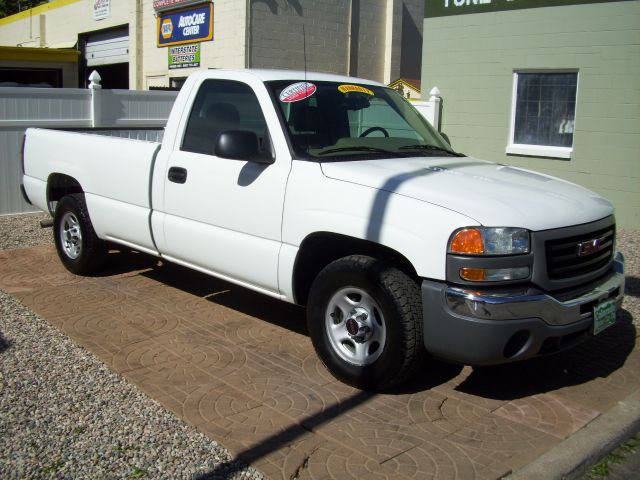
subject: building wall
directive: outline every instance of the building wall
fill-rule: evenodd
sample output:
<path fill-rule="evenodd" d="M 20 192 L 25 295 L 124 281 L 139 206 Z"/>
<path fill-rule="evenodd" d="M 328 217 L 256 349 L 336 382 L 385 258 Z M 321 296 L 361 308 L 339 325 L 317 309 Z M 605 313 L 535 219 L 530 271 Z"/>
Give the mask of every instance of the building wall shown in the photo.
<path fill-rule="evenodd" d="M 428 92 L 435 85 L 441 90 L 443 99 L 442 130 L 449 135 L 455 148 L 470 155 L 537 170 L 575 182 L 600 193 L 615 203 L 618 224 L 624 227 L 640 228 L 640 0 L 461 15 L 425 19 L 422 76 L 422 92 Z M 579 69 L 573 154 L 570 160 L 506 155 L 505 150 L 508 142 L 512 104 L 513 72 L 519 69 L 567 69 Z"/>
<path fill-rule="evenodd" d="M 355 76 L 376 80 L 385 83 L 385 51 L 387 36 L 394 34 L 387 31 L 386 10 L 386 3 L 378 0 L 359 0 L 358 30 L 358 35 L 352 39 L 358 46 L 352 50 L 352 69 L 350 73 Z M 358 61 L 354 69 L 353 60 Z M 400 2 L 393 2 L 400 5 Z"/>
<path fill-rule="evenodd" d="M 48 48 L 73 48 L 78 41 L 78 34 L 111 28 L 124 25 L 135 25 L 135 14 L 138 1 L 112 0 L 109 18 L 101 20 L 93 20 L 93 2 L 78 0 L 57 0 L 7 18 L 0 19 L 0 45 L 7 46 L 39 47 Z M 131 34 L 130 27 L 130 63 L 135 64 L 135 55 L 137 48 L 135 35 Z M 130 69 L 129 85 L 136 85 L 137 79 L 135 69 Z"/>
<path fill-rule="evenodd" d="M 387 83 L 400 77 L 416 78 L 420 60 L 422 19 L 424 8 L 424 0 L 328 0 L 321 2 L 313 0 L 214 0 L 214 40 L 201 43 L 201 68 L 276 68 L 305 69 L 305 55 L 303 46 L 306 41 L 306 69 L 361 76 Z M 194 69 L 168 70 L 167 47 L 156 46 L 157 22 L 152 0 L 111 0 L 109 17 L 101 20 L 93 20 L 93 2 L 88 0 L 56 0 L 0 21 L 0 45 L 52 48 L 73 48 L 80 35 L 126 25 L 129 32 L 129 88 L 145 89 L 154 86 L 170 86 L 172 77 L 187 77 Z M 303 39 L 303 24 L 306 34 Z"/>
<path fill-rule="evenodd" d="M 131 16 L 135 14 L 135 1 L 119 0 L 112 0 L 110 17 L 99 21 L 93 20 L 93 2 L 77 0 L 59 0 L 31 9 L 31 14 L 27 11 L 0 20 L 0 44 L 7 46 L 42 47 L 55 48 L 72 48 L 78 40 L 78 33 L 100 30 L 130 23 Z"/>
<path fill-rule="evenodd" d="M 133 88 L 147 88 L 151 85 L 169 86 L 169 77 L 183 77 L 195 69 L 168 71 L 167 47 L 157 48 L 156 43 L 156 19 L 151 0 L 112 0 L 109 17 L 100 21 L 93 20 L 93 2 L 82 0 L 57 0 L 26 12 L 0 20 L 0 45 L 15 46 L 59 48 L 71 48 L 77 43 L 79 34 L 125 25 L 129 25 L 129 85 Z M 246 2 L 237 0 L 215 0 L 214 5 L 214 41 L 201 43 L 201 64 L 215 68 L 245 68 Z"/>
<path fill-rule="evenodd" d="M 246 60 L 245 52 L 246 38 L 246 1 L 238 0 L 215 0 L 213 17 L 214 21 L 213 34 L 213 41 L 201 42 L 201 67 L 208 68 L 244 68 Z M 174 70 L 168 70 L 168 47 L 157 48 L 156 43 L 156 19 L 151 0 L 143 0 L 142 19 L 143 43 L 142 66 L 144 81 L 138 88 L 147 88 L 151 86 L 169 86 L 170 78 L 187 76 L 198 68 L 190 68 Z"/>
<path fill-rule="evenodd" d="M 420 72 L 422 40 L 421 34 L 424 0 L 328 0 L 321 2 L 310 0 L 274 0 L 270 1 L 250 0 L 250 19 L 249 66 L 253 68 L 281 68 L 302 70 L 305 66 L 303 46 L 306 40 L 306 69 L 311 70 L 345 74 L 367 78 L 387 83 L 401 76 L 418 77 Z M 307 37 L 303 39 L 303 26 Z"/>
<path fill-rule="evenodd" d="M 308 70 L 340 73 L 345 74 L 348 70 L 348 60 L 349 0 L 330 0 L 319 2 L 312 0 L 288 1 L 284 0 L 268 1 L 250 0 L 250 21 L 249 66 L 253 68 L 277 68 L 305 70 L 305 42 L 306 44 L 306 66 Z"/>

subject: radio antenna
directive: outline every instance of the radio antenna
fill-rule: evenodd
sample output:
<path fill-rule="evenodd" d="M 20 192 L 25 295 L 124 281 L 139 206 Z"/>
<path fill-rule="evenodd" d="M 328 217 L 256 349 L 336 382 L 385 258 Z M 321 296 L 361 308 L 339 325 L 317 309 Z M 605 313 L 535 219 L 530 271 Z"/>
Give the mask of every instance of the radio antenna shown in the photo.
<path fill-rule="evenodd" d="M 305 26 L 303 22 L 302 26 L 303 34 L 303 49 L 304 69 L 304 76 L 305 84 L 306 86 L 307 78 L 307 68 L 306 47 L 306 37 Z"/>
<path fill-rule="evenodd" d="M 305 97 L 309 88 L 307 81 L 307 70 L 306 47 L 306 37 L 305 26 L 303 22 L 302 26 L 303 34 L 303 49 L 304 71 L 304 85 Z M 307 104 L 304 109 L 305 117 L 305 125 L 309 125 L 309 116 L 308 111 L 309 113 L 308 104 L 309 100 L 307 97 Z M 310 140 L 309 135 L 305 135 L 306 139 L 307 146 L 306 150 L 308 153 L 310 146 Z"/>

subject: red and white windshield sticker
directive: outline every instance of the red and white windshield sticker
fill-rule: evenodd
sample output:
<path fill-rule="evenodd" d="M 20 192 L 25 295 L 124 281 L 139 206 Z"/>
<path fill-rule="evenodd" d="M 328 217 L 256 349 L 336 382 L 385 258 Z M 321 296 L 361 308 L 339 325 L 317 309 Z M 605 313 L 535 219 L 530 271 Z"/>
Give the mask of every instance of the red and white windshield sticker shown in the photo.
<path fill-rule="evenodd" d="M 307 98 L 313 95 L 316 91 L 316 87 L 314 84 L 307 82 L 299 82 L 288 86 L 282 90 L 279 96 L 279 100 L 285 103 L 296 102 Z"/>

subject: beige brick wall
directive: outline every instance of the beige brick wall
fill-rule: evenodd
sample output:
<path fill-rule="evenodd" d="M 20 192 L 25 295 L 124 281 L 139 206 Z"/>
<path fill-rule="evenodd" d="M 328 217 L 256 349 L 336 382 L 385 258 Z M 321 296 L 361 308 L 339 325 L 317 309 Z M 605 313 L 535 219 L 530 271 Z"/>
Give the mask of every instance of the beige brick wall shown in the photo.
<path fill-rule="evenodd" d="M 214 40 L 201 43 L 201 68 L 276 68 L 303 69 L 305 65 L 303 44 L 306 40 L 307 69 L 359 76 L 387 82 L 402 76 L 402 63 L 413 47 L 417 53 L 415 61 L 419 62 L 420 41 L 415 41 L 401 52 L 402 44 L 415 37 L 415 30 L 409 35 L 407 19 L 422 17 L 423 0 L 302 0 L 290 1 L 214 0 Z M 129 88 L 147 88 L 151 86 L 169 86 L 171 77 L 186 77 L 193 69 L 168 70 L 167 47 L 157 48 L 156 43 L 157 19 L 150 0 L 111 0 L 111 11 L 108 18 L 98 21 L 93 20 L 93 2 L 89 0 L 58 0 L 32 10 L 30 15 L 23 13 L 14 18 L 0 19 L 0 45 L 42 47 L 71 47 L 81 34 L 125 25 L 129 25 Z M 248 7 L 252 16 L 247 19 Z M 302 34 L 304 24 L 306 39 Z"/>
<path fill-rule="evenodd" d="M 156 19 L 151 0 L 112 0 L 109 18 L 97 21 L 93 19 L 93 2 L 86 0 L 74 2 L 52 3 L 45 8 L 34 9 L 31 15 L 21 14 L 14 18 L 0 20 L 0 46 L 15 46 L 59 48 L 69 47 L 77 42 L 79 34 L 125 25 L 129 25 L 129 83 L 131 88 L 147 88 L 151 86 L 169 86 L 169 77 L 184 77 L 194 69 L 168 71 L 167 47 L 157 48 L 156 43 Z M 241 0 L 215 0 L 214 5 L 214 41 L 202 43 L 201 61 L 202 67 L 227 68 L 241 68 L 245 67 L 246 2 Z"/>
<path fill-rule="evenodd" d="M 201 42 L 201 68 L 245 68 L 246 6 L 245 1 L 237 0 L 215 0 L 214 5 L 214 19 L 213 40 L 208 42 Z M 144 76 L 144 83 L 141 88 L 147 88 L 151 86 L 169 86 L 170 78 L 186 76 L 197 69 L 190 69 L 168 70 L 168 56 L 167 47 L 157 48 L 156 43 L 156 20 L 151 0 L 146 0 L 143 5 L 143 46 L 142 61 Z"/>

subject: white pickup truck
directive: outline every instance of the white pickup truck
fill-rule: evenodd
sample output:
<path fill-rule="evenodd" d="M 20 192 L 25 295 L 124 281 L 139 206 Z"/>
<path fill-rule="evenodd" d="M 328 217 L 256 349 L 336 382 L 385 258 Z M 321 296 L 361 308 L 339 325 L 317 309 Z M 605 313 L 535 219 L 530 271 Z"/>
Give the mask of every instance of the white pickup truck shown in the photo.
<path fill-rule="evenodd" d="M 611 202 L 585 188 L 539 173 L 471 158 L 458 153 L 396 91 L 376 82 L 335 75 L 287 71 L 211 70 L 191 74 L 177 98 L 160 143 L 41 129 L 28 129 L 23 150 L 23 191 L 29 202 L 54 215 L 54 240 L 62 263 L 75 274 L 90 274 L 106 262 L 108 242 L 123 245 L 287 301 L 307 306 L 308 329 L 318 355 L 337 378 L 361 388 L 388 389 L 407 379 L 423 366 L 425 354 L 471 365 L 499 364 L 556 352 L 597 334 L 615 321 L 624 291 L 624 259 L 615 249 L 615 222 Z"/>

